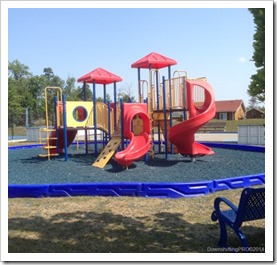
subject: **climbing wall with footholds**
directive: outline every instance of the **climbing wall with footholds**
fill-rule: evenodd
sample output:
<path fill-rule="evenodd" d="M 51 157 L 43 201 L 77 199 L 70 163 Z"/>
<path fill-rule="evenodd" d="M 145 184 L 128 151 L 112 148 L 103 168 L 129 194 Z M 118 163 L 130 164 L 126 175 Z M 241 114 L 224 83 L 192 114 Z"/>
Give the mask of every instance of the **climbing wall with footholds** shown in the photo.
<path fill-rule="evenodd" d="M 104 168 L 105 166 L 111 158 L 119 146 L 121 142 L 121 138 L 116 136 L 114 136 L 109 142 L 100 154 L 92 165 L 92 166 L 100 168 Z"/>

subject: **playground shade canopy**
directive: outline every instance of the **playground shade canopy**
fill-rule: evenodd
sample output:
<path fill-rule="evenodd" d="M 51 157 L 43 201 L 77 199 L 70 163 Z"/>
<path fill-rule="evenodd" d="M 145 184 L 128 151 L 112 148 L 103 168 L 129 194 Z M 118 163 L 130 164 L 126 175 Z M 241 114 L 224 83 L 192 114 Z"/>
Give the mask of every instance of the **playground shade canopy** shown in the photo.
<path fill-rule="evenodd" d="M 176 61 L 167 57 L 154 52 L 152 52 L 134 63 L 130 66 L 133 68 L 159 69 L 172 65 L 176 65 L 177 63 Z"/>
<path fill-rule="evenodd" d="M 78 82 L 92 83 L 95 82 L 95 84 L 108 84 L 122 81 L 122 78 L 102 68 L 98 68 L 77 79 L 77 83 Z"/>

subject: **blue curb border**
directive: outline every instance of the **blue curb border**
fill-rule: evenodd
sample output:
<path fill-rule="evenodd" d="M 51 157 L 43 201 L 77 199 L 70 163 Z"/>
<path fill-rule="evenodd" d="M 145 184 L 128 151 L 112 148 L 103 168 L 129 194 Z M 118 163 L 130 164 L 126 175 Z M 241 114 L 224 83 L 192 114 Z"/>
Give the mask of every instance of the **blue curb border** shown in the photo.
<path fill-rule="evenodd" d="M 204 181 L 185 183 L 172 183 L 168 182 L 162 183 L 125 183 L 121 182 L 115 183 L 82 183 L 72 184 L 74 183 L 62 184 L 18 185 L 13 184 L 8 186 L 8 198 L 14 198 L 31 197 L 35 198 L 50 197 L 92 196 L 112 196 L 116 197 L 125 196 L 137 197 L 158 198 L 171 198 L 194 197 L 208 194 L 223 190 L 228 190 L 247 187 L 254 185 L 265 185 L 265 173 L 260 174 L 233 177 L 225 179 L 217 179 L 208 181 Z M 202 143 L 211 147 L 225 148 L 248 151 L 259 152 L 265 152 L 265 147 L 261 146 L 250 146 L 234 144 L 217 143 L 209 142 L 202 142 Z M 34 148 L 43 146 L 41 145 L 32 145 L 30 146 L 17 146 L 9 148 L 9 150 L 13 150 L 25 148 Z"/>

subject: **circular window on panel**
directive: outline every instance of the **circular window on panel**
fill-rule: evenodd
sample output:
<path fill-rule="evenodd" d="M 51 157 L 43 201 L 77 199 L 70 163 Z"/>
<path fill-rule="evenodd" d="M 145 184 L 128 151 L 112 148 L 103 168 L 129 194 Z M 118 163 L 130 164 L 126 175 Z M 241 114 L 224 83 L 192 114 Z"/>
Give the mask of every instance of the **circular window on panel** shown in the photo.
<path fill-rule="evenodd" d="M 85 108 L 82 106 L 77 106 L 73 111 L 73 116 L 76 121 L 81 122 L 85 121 L 87 118 L 87 112 L 86 108 Z"/>

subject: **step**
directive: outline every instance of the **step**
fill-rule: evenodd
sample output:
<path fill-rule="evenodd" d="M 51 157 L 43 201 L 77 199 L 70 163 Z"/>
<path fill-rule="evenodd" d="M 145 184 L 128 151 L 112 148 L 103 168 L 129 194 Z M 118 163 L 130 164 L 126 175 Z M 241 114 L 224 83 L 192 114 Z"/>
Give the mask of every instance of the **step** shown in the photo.
<path fill-rule="evenodd" d="M 47 140 L 45 141 L 50 140 L 56 140 L 59 138 L 55 137 L 49 137 L 47 138 L 39 138 L 39 140 Z"/>
<path fill-rule="evenodd" d="M 49 146 L 45 145 L 47 146 L 43 146 L 43 149 L 47 149 L 45 150 L 50 149 L 54 149 L 58 147 L 56 146 Z"/>
<path fill-rule="evenodd" d="M 59 154 L 58 153 L 55 153 L 51 154 L 47 155 L 49 154 L 40 154 L 37 156 L 42 157 L 46 157 L 55 156 L 59 156 Z"/>
<path fill-rule="evenodd" d="M 49 132 L 56 131 L 56 129 L 42 128 L 38 130 L 41 130 L 39 131 Z"/>

